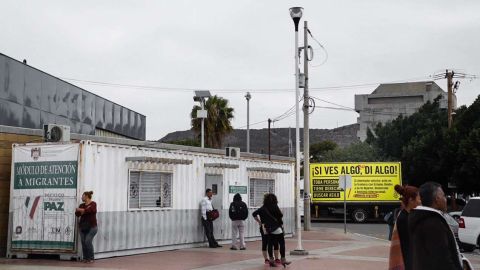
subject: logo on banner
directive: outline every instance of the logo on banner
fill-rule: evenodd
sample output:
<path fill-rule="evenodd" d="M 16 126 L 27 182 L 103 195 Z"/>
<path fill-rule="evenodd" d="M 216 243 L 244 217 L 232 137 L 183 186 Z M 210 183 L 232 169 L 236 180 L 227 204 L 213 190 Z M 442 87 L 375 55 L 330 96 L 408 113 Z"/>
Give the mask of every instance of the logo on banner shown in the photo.
<path fill-rule="evenodd" d="M 30 197 L 26 197 L 25 203 L 25 207 L 26 207 L 29 213 L 29 218 L 33 220 L 35 212 L 38 207 L 39 202 L 40 198 L 40 196 L 36 196 L 32 204 L 30 204 Z"/>
<path fill-rule="evenodd" d="M 39 148 L 32 148 L 31 151 L 31 156 L 35 162 L 36 161 L 37 161 L 41 155 L 41 148 L 37 147 Z"/>

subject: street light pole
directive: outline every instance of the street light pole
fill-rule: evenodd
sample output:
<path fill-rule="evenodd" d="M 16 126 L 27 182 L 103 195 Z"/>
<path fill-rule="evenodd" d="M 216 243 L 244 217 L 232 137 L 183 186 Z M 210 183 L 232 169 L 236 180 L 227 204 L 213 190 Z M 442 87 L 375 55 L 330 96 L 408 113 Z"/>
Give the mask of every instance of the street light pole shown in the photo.
<path fill-rule="evenodd" d="M 302 234 L 300 211 L 299 213 L 300 193 L 300 141 L 299 118 L 299 101 L 300 97 L 299 86 L 299 69 L 298 65 L 299 61 L 298 38 L 298 25 L 303 13 L 303 8 L 299 7 L 291 7 L 290 10 L 290 15 L 294 22 L 295 28 L 295 70 L 295 98 L 296 120 L 296 173 L 295 188 L 296 186 L 295 194 L 296 198 L 295 202 L 297 221 L 296 228 L 297 226 L 297 248 L 290 253 L 293 255 L 305 255 L 309 253 L 303 249 L 302 244 L 302 239 L 301 232 Z"/>
<path fill-rule="evenodd" d="M 250 138 L 249 121 L 249 100 L 251 99 L 251 95 L 250 92 L 247 92 L 247 95 L 246 93 L 245 97 L 247 101 L 247 143 L 246 152 L 249 153 L 250 151 Z"/>
<path fill-rule="evenodd" d="M 204 122 L 205 118 L 202 117 L 201 122 L 201 148 L 204 148 Z M 203 112 L 204 108 L 204 98 L 202 98 L 200 102 L 201 104 L 201 109 Z"/>

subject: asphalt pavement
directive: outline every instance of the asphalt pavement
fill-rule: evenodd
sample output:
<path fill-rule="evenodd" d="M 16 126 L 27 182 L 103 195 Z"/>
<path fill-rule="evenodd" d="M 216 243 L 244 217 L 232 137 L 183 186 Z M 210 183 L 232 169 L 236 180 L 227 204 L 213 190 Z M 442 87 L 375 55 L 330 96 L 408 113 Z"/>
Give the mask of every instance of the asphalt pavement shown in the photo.
<path fill-rule="evenodd" d="M 347 223 L 347 232 L 356 234 L 360 234 L 384 240 L 388 240 L 388 225 L 385 223 Z M 320 228 L 328 228 L 344 230 L 344 224 L 342 220 L 337 222 L 313 222 L 311 227 Z"/>

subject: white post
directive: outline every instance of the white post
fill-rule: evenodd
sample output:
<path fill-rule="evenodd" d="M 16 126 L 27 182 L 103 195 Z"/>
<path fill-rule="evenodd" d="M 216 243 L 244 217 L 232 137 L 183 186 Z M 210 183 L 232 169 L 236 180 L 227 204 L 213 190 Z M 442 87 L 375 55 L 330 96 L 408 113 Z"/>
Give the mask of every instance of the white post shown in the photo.
<path fill-rule="evenodd" d="M 300 115 L 299 110 L 299 101 L 300 97 L 299 84 L 299 69 L 298 65 L 299 61 L 298 36 L 298 25 L 300 20 L 303 13 L 301 7 L 294 7 L 290 9 L 290 14 L 294 22 L 295 26 L 295 66 L 295 95 L 296 129 L 296 166 L 295 193 L 296 201 L 295 199 L 296 218 L 297 222 L 296 226 L 297 232 L 297 248 L 289 253 L 292 255 L 307 255 L 308 253 L 302 246 L 302 232 L 300 211 L 299 210 L 300 202 L 302 202 L 300 194 L 300 140 L 299 119 Z"/>
<path fill-rule="evenodd" d="M 298 57 L 298 30 L 295 33 L 295 82 L 296 80 L 295 87 L 295 99 L 296 121 L 296 175 L 297 195 L 296 193 L 297 201 L 297 241 L 298 239 L 297 246 L 296 250 L 303 250 L 301 236 L 302 231 L 301 228 L 301 218 L 299 209 L 300 201 L 300 141 L 299 118 L 299 101 L 300 97 L 299 86 L 299 80 Z"/>
<path fill-rule="evenodd" d="M 201 122 L 201 148 L 204 148 L 204 122 L 205 118 L 202 117 Z M 200 104 L 201 102 L 201 109 L 203 112 L 204 108 L 204 98 L 202 98 Z"/>

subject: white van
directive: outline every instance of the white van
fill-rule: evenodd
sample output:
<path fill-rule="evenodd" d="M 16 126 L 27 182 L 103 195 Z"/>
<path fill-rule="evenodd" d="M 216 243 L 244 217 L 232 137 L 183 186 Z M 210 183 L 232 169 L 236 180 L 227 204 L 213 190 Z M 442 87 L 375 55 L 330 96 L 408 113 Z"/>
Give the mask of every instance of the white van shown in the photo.
<path fill-rule="evenodd" d="M 468 202 L 463 210 L 462 214 L 459 220 L 459 238 L 461 245 L 464 250 L 469 252 L 474 250 L 476 246 L 480 246 L 480 197 L 472 197 Z"/>

